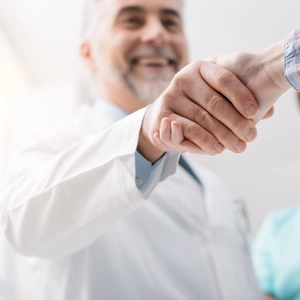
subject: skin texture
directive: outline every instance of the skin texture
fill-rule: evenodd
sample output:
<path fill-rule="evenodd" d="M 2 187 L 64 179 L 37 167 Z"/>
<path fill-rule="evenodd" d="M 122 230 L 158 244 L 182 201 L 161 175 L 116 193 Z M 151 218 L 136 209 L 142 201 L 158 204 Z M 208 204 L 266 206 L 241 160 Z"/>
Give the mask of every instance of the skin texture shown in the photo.
<path fill-rule="evenodd" d="M 98 95 L 118 105 L 129 112 L 133 112 L 154 101 L 165 89 L 177 71 L 187 64 L 188 59 L 187 55 L 188 51 L 180 14 L 181 7 L 178 1 L 170 0 L 166 1 L 162 4 L 158 1 L 102 0 L 99 10 L 99 23 L 94 33 L 89 40 L 84 41 L 81 48 L 82 55 L 93 73 L 97 89 Z M 171 64 L 151 66 L 139 63 L 146 60 L 152 59 L 171 60 Z M 142 90 L 136 93 L 136 89 Z M 148 98 L 143 98 L 149 94 Z"/>
<path fill-rule="evenodd" d="M 272 116 L 274 112 L 273 105 L 278 98 L 291 87 L 284 77 L 284 40 L 257 53 L 238 53 L 216 56 L 207 58 L 206 61 L 226 68 L 229 71 L 235 74 L 239 79 L 253 94 L 258 103 L 260 108 L 253 121 L 257 123 L 260 119 Z M 184 124 L 181 122 L 175 122 L 170 118 L 164 118 L 161 123 L 158 131 L 155 135 L 157 142 L 165 145 L 172 149 L 176 148 L 180 152 L 189 151 L 185 145 L 189 143 L 189 139 L 184 133 Z"/>
<path fill-rule="evenodd" d="M 251 90 L 259 105 L 260 109 L 259 113 L 255 117 L 254 122 L 257 123 L 268 112 L 279 97 L 291 87 L 285 79 L 284 74 L 284 41 L 281 41 L 257 53 L 245 53 L 245 52 L 226 55 L 221 55 L 209 58 L 207 60 L 217 64 L 226 68 L 232 72 Z"/>
<path fill-rule="evenodd" d="M 171 84 L 159 99 L 148 109 L 148 113 L 145 117 L 146 128 L 150 131 L 144 134 L 151 137 L 151 142 L 158 145 L 157 148 L 161 148 L 165 151 L 170 151 L 175 149 L 180 152 L 188 151 L 193 153 L 208 154 L 214 155 L 220 153 L 224 150 L 224 146 L 228 149 L 234 152 L 241 152 L 245 150 L 247 141 L 252 141 L 256 136 L 256 130 L 254 125 L 247 117 L 245 107 L 249 108 L 251 103 L 255 108 L 250 110 L 249 118 L 256 113 L 255 100 L 252 94 L 238 79 L 225 69 L 208 62 L 198 61 L 189 65 L 176 74 Z M 160 131 L 161 136 L 172 127 L 181 127 L 181 133 L 184 138 L 180 145 L 172 143 L 160 143 L 157 132 Z M 173 132 L 175 141 L 179 142 L 181 139 L 176 132 Z M 159 116 L 158 121 L 153 118 L 157 115 Z M 232 99 L 230 103 L 227 99 Z M 217 92 L 220 91 L 224 96 Z"/>
<path fill-rule="evenodd" d="M 237 153 L 243 152 L 246 148 L 246 143 L 256 139 L 256 126 L 251 120 L 255 115 L 258 109 L 258 105 L 251 91 L 231 72 L 214 62 L 196 61 L 187 65 L 188 59 L 188 49 L 182 22 L 182 8 L 179 0 L 153 1 L 135 0 L 103 0 L 99 6 L 99 21 L 92 35 L 83 41 L 81 48 L 81 55 L 94 76 L 98 96 L 118 105 L 129 112 L 133 112 L 153 102 L 146 111 L 141 130 L 138 146 L 138 151 L 147 159 L 153 163 L 165 152 L 174 150 L 180 152 L 189 151 L 194 153 L 214 155 L 221 153 L 225 148 Z M 167 128 L 175 128 L 173 143 L 167 143 L 159 138 Z"/>

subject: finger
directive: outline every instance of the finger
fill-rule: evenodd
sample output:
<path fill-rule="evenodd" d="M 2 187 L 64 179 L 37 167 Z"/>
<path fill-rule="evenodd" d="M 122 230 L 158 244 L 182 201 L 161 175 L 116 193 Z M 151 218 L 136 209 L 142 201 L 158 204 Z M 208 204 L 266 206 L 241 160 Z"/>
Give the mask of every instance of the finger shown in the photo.
<path fill-rule="evenodd" d="M 207 141 L 212 143 L 219 140 L 220 144 L 218 145 L 209 145 L 210 149 L 217 147 L 218 149 L 216 154 L 222 152 L 221 145 L 233 152 L 238 153 L 245 151 L 246 146 L 244 133 L 240 133 L 241 139 L 226 126 L 215 118 L 200 106 L 190 101 L 186 101 L 182 98 L 183 99 L 179 99 L 178 103 L 175 107 L 176 110 L 181 111 L 181 116 L 178 114 L 170 114 L 169 116 L 172 120 L 177 121 L 184 127 L 184 138 L 189 140 L 195 144 L 199 147 L 211 154 L 213 153 L 207 149 L 202 147 L 202 143 L 201 136 L 207 136 L 212 135 L 215 139 L 213 140 L 211 139 Z M 191 126 L 197 125 L 196 128 L 192 127 L 191 133 L 186 133 L 190 131 L 185 128 L 189 128 L 190 124 L 195 124 Z M 247 120 L 240 116 L 245 122 L 252 122 Z"/>
<path fill-rule="evenodd" d="M 188 152 L 195 154 L 208 155 L 214 155 L 206 152 L 196 145 L 188 140 L 183 140 L 181 143 L 181 147 L 183 150 L 183 152 L 181 153 Z"/>
<path fill-rule="evenodd" d="M 262 119 L 267 119 L 273 116 L 275 111 L 274 106 L 272 107 L 271 108 L 265 115 Z"/>
<path fill-rule="evenodd" d="M 171 124 L 172 120 L 168 118 L 166 117 L 162 119 L 161 122 L 159 130 L 159 134 L 160 138 L 165 144 L 166 145 L 171 148 L 172 147 L 171 136 Z"/>
<path fill-rule="evenodd" d="M 171 126 L 171 138 L 173 145 L 177 151 L 181 153 L 188 152 L 196 154 L 208 154 L 199 147 L 193 143 L 185 139 L 183 133 L 183 129 L 180 123 L 176 121 L 172 121 Z"/>
<path fill-rule="evenodd" d="M 199 154 L 206 155 L 211 153 L 207 153 L 202 149 L 193 143 L 189 141 L 184 139 L 182 126 L 179 122 L 175 121 L 171 122 L 171 121 L 170 119 L 166 118 L 165 118 L 164 122 L 169 122 L 170 120 L 171 124 L 171 132 L 169 138 L 166 133 L 168 126 L 163 125 L 160 127 L 166 129 L 164 130 L 164 134 L 160 134 L 158 131 L 154 136 L 157 141 L 160 147 L 164 147 L 164 149 L 169 149 L 165 151 L 176 151 L 180 153 L 188 152 L 196 154 Z"/>
<path fill-rule="evenodd" d="M 189 141 L 194 144 L 208 154 L 213 155 L 223 152 L 224 146 L 220 143 L 217 138 L 205 129 L 197 124 L 181 116 L 177 115 L 173 117 L 181 124 L 183 133 L 184 139 Z M 231 146 L 229 147 L 232 151 L 237 152 L 242 152 L 247 147 L 244 145 L 245 148 L 237 150 Z M 238 140 L 233 134 L 235 141 Z M 180 145 L 184 145 L 183 141 Z M 221 127 L 225 128 L 222 124 Z M 243 145 L 244 144 L 246 143 L 242 141 Z M 228 129 L 227 132 L 231 132 Z"/>
<path fill-rule="evenodd" d="M 162 141 L 160 137 L 160 133 L 159 132 L 155 132 L 153 136 L 154 140 L 153 142 L 155 147 L 158 147 L 156 148 L 160 149 L 165 152 L 169 152 L 173 151 L 173 149 L 169 147 Z"/>
<path fill-rule="evenodd" d="M 181 146 L 181 142 L 184 140 L 183 131 L 182 127 L 180 123 L 176 121 L 170 121 L 172 120 L 166 117 L 162 119 L 160 128 L 160 132 L 159 137 L 164 144 L 171 149 L 181 153 L 188 151 L 190 151 L 192 147 L 189 147 L 189 149 L 185 148 Z M 196 147 L 198 146 L 194 145 L 193 150 L 195 151 L 194 147 L 198 148 Z"/>
<path fill-rule="evenodd" d="M 198 73 L 198 75 L 192 77 L 184 78 L 184 76 L 179 76 L 173 81 L 174 89 L 179 86 L 180 90 L 181 96 L 174 97 L 174 91 L 170 90 L 173 92 L 164 96 L 172 98 L 172 108 L 175 113 L 193 121 L 201 126 L 209 120 L 210 120 L 208 114 L 212 116 L 216 120 L 217 120 L 230 130 L 235 136 L 244 141 L 250 142 L 255 139 L 257 135 L 256 128 L 253 122 L 241 115 L 231 103 L 207 84 Z M 209 122 L 209 127 L 204 127 L 213 134 L 217 133 L 217 132 L 212 125 L 216 123 Z M 225 136 L 225 132 L 228 132 L 228 130 L 223 130 L 221 135 Z M 186 71 L 190 74 L 190 69 Z M 218 126 L 219 131 L 220 126 Z"/>
<path fill-rule="evenodd" d="M 155 138 L 158 146 L 163 148 L 166 152 L 173 151 L 177 151 L 182 153 L 186 151 L 180 145 L 180 141 L 181 143 L 183 139 L 183 135 L 181 125 L 177 122 L 172 122 L 170 118 L 165 117 L 161 121 L 160 127 L 158 132 L 154 134 L 154 138 Z M 172 123 L 176 123 L 172 125 Z"/>
<path fill-rule="evenodd" d="M 250 90 L 230 71 L 216 64 L 208 62 L 202 62 L 199 69 L 200 74 L 205 81 L 214 89 L 228 99 L 232 104 L 240 113 L 240 114 L 249 119 L 252 119 L 257 114 L 258 110 L 258 105 L 254 96 Z"/>
<path fill-rule="evenodd" d="M 170 126 L 171 120 L 168 118 L 163 118 L 161 121 L 159 129 L 159 132 L 155 132 L 153 136 L 154 138 L 155 146 L 162 150 L 166 152 L 169 152 L 173 150 L 173 148 L 168 145 L 168 140 L 170 140 L 171 131 L 171 127 Z"/>
<path fill-rule="evenodd" d="M 188 152 L 196 154 L 210 154 L 205 152 L 202 148 L 196 145 L 190 141 L 185 139 L 183 133 L 183 129 L 180 123 L 174 120 L 171 124 L 171 128 L 172 136 L 171 134 L 173 144 L 177 149 L 177 151 L 181 153 Z M 221 149 L 219 153 L 223 152 L 222 151 Z"/>
<path fill-rule="evenodd" d="M 176 121 L 172 121 L 171 124 L 171 140 L 174 145 L 176 145 L 180 146 L 180 143 L 184 140 L 183 131 L 182 127 L 180 123 Z"/>

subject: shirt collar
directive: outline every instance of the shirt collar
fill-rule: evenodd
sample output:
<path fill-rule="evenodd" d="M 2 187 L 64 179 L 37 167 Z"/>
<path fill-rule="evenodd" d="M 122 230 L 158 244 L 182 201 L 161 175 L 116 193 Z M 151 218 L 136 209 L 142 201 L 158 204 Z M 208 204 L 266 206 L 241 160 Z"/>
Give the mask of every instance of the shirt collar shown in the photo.
<path fill-rule="evenodd" d="M 117 105 L 111 102 L 107 101 L 103 99 L 97 99 L 94 106 L 95 110 L 105 114 L 115 121 L 118 121 L 123 118 L 129 115 L 129 112 L 123 109 Z"/>

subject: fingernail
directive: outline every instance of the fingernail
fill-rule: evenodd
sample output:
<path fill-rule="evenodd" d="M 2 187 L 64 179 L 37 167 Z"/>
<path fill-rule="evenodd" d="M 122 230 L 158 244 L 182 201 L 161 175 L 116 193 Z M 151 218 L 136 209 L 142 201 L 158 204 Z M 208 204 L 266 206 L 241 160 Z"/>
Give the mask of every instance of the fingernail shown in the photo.
<path fill-rule="evenodd" d="M 251 103 L 247 103 L 244 107 L 245 112 L 248 117 L 254 117 L 256 114 L 258 110 L 259 109 L 252 104 Z"/>
<path fill-rule="evenodd" d="M 224 149 L 224 147 L 221 143 L 217 142 L 215 145 L 215 150 L 216 148 L 217 153 L 222 153 Z"/>
<path fill-rule="evenodd" d="M 241 140 L 237 140 L 234 144 L 235 145 L 233 145 L 237 152 L 242 152 L 244 151 L 246 147 L 246 143 L 245 142 Z"/>
<path fill-rule="evenodd" d="M 255 128 L 249 127 L 251 128 L 246 129 L 244 133 L 244 135 L 248 142 L 252 141 L 256 138 L 257 134 L 257 130 Z"/>

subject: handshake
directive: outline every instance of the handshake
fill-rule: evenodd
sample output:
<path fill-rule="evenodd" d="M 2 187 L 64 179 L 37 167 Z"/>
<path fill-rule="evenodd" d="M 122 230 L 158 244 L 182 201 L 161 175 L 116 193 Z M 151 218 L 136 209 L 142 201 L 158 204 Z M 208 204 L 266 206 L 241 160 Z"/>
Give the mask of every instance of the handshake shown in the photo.
<path fill-rule="evenodd" d="M 246 149 L 247 142 L 253 141 L 257 134 L 255 124 L 261 119 L 271 117 L 273 113 L 273 105 L 278 98 L 291 87 L 284 75 L 284 40 L 258 53 L 238 53 L 211 57 L 191 63 L 176 74 L 169 86 L 165 91 L 146 111 L 141 130 L 138 148 L 139 152 L 151 162 L 155 162 L 164 152 L 177 151 L 181 153 L 186 152 L 213 155 L 220 154 L 225 148 L 239 154 Z"/>

